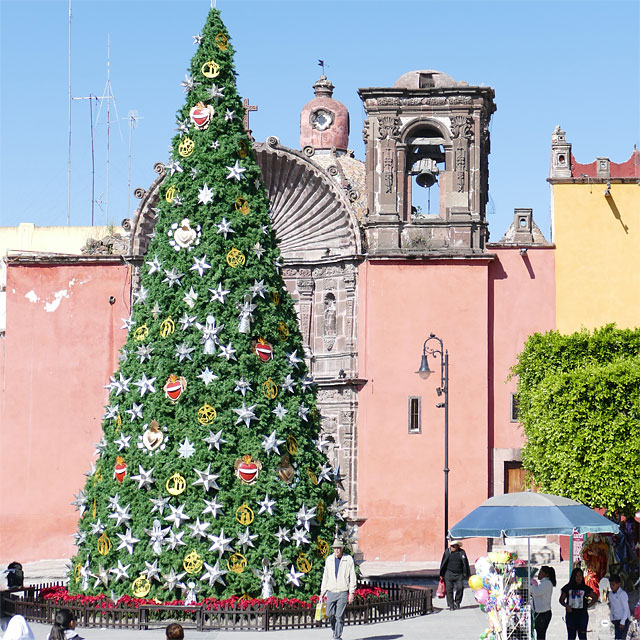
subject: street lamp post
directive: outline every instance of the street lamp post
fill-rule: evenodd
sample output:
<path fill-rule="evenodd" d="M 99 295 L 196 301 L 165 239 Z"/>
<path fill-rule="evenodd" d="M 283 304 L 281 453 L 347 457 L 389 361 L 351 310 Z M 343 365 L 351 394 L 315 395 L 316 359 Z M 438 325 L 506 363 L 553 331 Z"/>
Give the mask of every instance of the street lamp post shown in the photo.
<path fill-rule="evenodd" d="M 441 372 L 440 386 L 436 390 L 437 394 L 444 397 L 444 401 L 435 406 L 439 408 L 444 408 L 444 543 L 445 549 L 447 548 L 448 530 L 448 476 L 449 472 L 448 457 L 448 434 L 449 380 L 448 367 L 449 361 L 448 350 L 444 350 L 443 341 L 432 332 L 424 343 L 420 367 L 417 373 L 423 379 L 427 379 L 433 372 L 429 367 L 428 356 L 436 357 L 440 356 Z M 434 341 L 438 344 L 431 347 L 427 346 L 430 341 Z"/>

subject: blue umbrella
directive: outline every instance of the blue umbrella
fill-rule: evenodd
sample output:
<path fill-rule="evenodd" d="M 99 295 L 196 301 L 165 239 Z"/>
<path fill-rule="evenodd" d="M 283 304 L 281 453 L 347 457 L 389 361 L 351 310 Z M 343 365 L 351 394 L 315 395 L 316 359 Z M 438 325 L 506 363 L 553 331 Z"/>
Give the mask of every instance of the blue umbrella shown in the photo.
<path fill-rule="evenodd" d="M 517 536 L 525 537 L 556 534 L 561 535 L 571 535 L 575 530 L 579 533 L 618 533 L 619 526 L 595 511 L 575 501 L 560 496 L 531 492 L 520 492 L 494 496 L 486 501 L 449 529 L 450 536 L 454 538 Z"/>

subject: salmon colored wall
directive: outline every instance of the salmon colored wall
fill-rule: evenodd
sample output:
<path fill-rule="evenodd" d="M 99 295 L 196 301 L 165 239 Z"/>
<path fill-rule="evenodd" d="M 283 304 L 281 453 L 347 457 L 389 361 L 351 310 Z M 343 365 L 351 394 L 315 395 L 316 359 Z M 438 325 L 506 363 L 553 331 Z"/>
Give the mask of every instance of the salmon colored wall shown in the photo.
<path fill-rule="evenodd" d="M 640 327 L 640 189 L 635 181 L 631 183 L 611 183 L 610 197 L 603 196 L 607 185 L 602 182 L 586 184 L 553 184 L 553 213 L 554 241 L 557 247 L 556 258 L 557 329 L 563 333 L 570 333 L 585 328 L 592 329 L 615 321 L 620 328 Z"/>
<path fill-rule="evenodd" d="M 424 341 L 432 331 L 443 340 L 450 357 L 449 460 L 449 526 L 453 525 L 470 510 L 485 500 L 488 494 L 487 436 L 487 311 L 488 289 L 487 261 L 459 261 L 400 262 L 368 261 L 360 266 L 359 295 L 360 376 L 368 380 L 359 394 L 358 439 L 358 488 L 359 516 L 366 520 L 359 529 L 359 545 L 367 560 L 410 561 L 440 560 L 444 546 L 443 498 L 444 490 L 444 410 L 436 408 L 439 373 L 424 381 L 416 375 Z M 422 396 L 422 434 L 408 434 L 408 396 Z M 465 546 L 472 559 L 487 549 L 483 540 Z M 432 368 L 439 367 L 439 360 L 431 358 Z"/>
<path fill-rule="evenodd" d="M 122 297 L 128 298 L 129 283 L 127 267 L 116 264 L 84 264 L 73 266 L 26 266 L 9 264 L 7 271 L 7 323 L 0 377 L 3 392 L 0 396 L 0 449 L 3 455 L 0 470 L 0 562 L 37 560 L 69 557 L 75 552 L 71 535 L 75 532 L 77 513 L 70 503 L 84 484 L 84 474 L 93 459 L 94 444 L 101 438 L 101 417 L 108 394 L 103 387 L 116 367 L 118 352 L 126 337 L 121 319 L 129 315 Z M 115 296 L 115 304 L 109 305 L 109 296 Z"/>
<path fill-rule="evenodd" d="M 496 259 L 489 266 L 489 297 L 490 301 L 489 324 L 490 375 L 489 390 L 490 415 L 494 416 L 488 427 L 493 434 L 494 448 L 518 448 L 522 446 L 523 434 L 517 423 L 510 422 L 510 410 L 511 394 L 517 391 L 517 379 L 506 380 L 528 336 L 536 332 L 545 332 L 555 328 L 555 252 L 553 247 L 528 248 L 525 255 L 521 255 L 519 247 L 505 248 L 490 246 L 489 251 L 496 254 Z"/>

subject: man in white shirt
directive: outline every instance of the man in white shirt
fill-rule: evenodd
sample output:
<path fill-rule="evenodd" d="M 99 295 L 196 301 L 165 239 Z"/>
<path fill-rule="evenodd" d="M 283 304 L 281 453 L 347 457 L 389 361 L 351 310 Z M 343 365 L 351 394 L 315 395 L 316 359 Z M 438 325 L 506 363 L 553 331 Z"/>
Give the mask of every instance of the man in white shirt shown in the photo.
<path fill-rule="evenodd" d="M 631 617 L 630 613 L 628 595 L 621 587 L 621 581 L 619 575 L 613 574 L 609 577 L 611 590 L 609 594 L 610 618 L 614 627 L 615 639 L 622 639 L 626 638 L 627 630 Z"/>
<path fill-rule="evenodd" d="M 357 583 L 353 558 L 349 555 L 344 555 L 344 545 L 340 539 L 336 538 L 333 544 L 333 553 L 326 558 L 321 588 L 321 599 L 326 596 L 327 614 L 332 627 L 334 640 L 341 640 L 344 619 L 347 603 L 352 604 Z"/>

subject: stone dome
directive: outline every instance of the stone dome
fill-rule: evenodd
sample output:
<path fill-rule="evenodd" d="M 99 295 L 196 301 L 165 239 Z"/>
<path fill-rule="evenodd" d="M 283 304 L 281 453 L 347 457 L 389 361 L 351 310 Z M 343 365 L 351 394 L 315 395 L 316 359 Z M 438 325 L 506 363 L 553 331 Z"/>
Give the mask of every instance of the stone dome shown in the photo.
<path fill-rule="evenodd" d="M 349 132 L 349 113 L 344 104 L 332 98 L 334 86 L 323 74 L 314 85 L 315 97 L 302 108 L 300 123 L 300 148 L 311 147 L 316 150 L 328 150 L 332 148 L 341 151 L 348 150 Z"/>
<path fill-rule="evenodd" d="M 455 87 L 460 85 L 451 76 L 436 70 L 414 70 L 404 74 L 393 84 L 394 88 L 412 89 L 429 88 L 436 88 Z"/>

